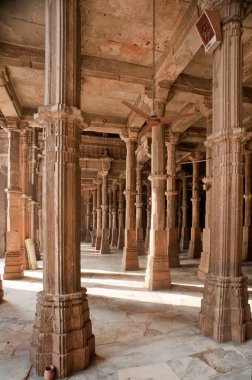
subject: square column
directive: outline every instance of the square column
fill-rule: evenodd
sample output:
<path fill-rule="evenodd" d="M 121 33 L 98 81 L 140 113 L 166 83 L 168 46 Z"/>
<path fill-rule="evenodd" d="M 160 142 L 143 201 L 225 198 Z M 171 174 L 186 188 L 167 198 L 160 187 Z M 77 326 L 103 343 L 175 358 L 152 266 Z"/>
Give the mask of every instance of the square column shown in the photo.
<path fill-rule="evenodd" d="M 119 198 L 118 217 L 118 238 L 117 245 L 118 249 L 123 249 L 124 245 L 124 196 L 123 192 L 124 190 L 124 186 L 125 180 L 121 178 L 120 177 L 119 184 Z"/>
<path fill-rule="evenodd" d="M 20 132 L 18 121 L 15 119 L 8 118 L 6 128 L 5 128 L 8 134 L 8 180 L 6 192 L 7 194 L 7 221 L 6 244 L 6 249 L 4 273 L 3 278 L 6 279 L 17 279 L 23 277 L 23 258 L 20 249 L 20 202 L 21 192 L 19 178 L 19 154 Z"/>
<path fill-rule="evenodd" d="M 139 163 L 138 162 L 136 169 L 136 188 L 137 192 L 136 197 L 136 231 L 137 249 L 138 255 L 145 255 L 145 247 L 143 235 L 143 213 L 142 192 L 142 173 L 143 167 L 144 166 Z"/>
<path fill-rule="evenodd" d="M 164 125 L 156 125 L 152 127 L 152 138 L 151 161 L 151 175 L 149 178 L 151 181 L 151 219 L 150 238 L 149 251 L 145 281 L 145 285 L 151 290 L 165 289 L 170 287 L 171 283 L 171 279 L 169 265 L 169 260 L 167 252 L 167 238 L 165 206 L 165 193 L 167 177 L 165 173 L 165 160 L 164 129 Z"/>
<path fill-rule="evenodd" d="M 178 195 L 176 179 L 176 148 L 175 148 L 179 138 L 179 136 L 174 135 L 170 134 L 169 139 L 166 143 L 167 151 L 167 252 L 169 260 L 169 267 L 171 268 L 180 267 L 179 254 L 178 229 L 177 213 L 178 205 Z"/>
<path fill-rule="evenodd" d="M 125 243 L 123 251 L 123 257 L 122 266 L 125 271 L 130 270 L 135 270 L 139 269 L 138 255 L 137 253 L 136 230 L 136 211 L 135 207 L 136 195 L 136 154 L 135 156 L 137 137 L 137 132 L 130 130 L 121 135 L 121 137 L 126 143 L 127 154 L 126 159 L 126 186 L 125 193 L 126 201 L 125 224 Z"/>
<path fill-rule="evenodd" d="M 223 42 L 213 53 L 213 133 L 208 139 L 212 149 L 212 168 L 213 172 L 212 183 L 211 225 L 210 261 L 209 272 L 206 277 L 200 315 L 200 324 L 203 334 L 211 336 L 218 342 L 232 341 L 238 343 L 244 342 L 246 338 L 250 337 L 252 332 L 251 313 L 248 301 L 247 278 L 242 273 L 241 261 L 242 253 L 242 224 L 243 168 L 242 156 L 243 150 L 243 142 L 246 137 L 246 133 L 241 124 L 242 94 L 242 39 L 243 1 L 234 0 L 212 1 L 221 17 Z"/>

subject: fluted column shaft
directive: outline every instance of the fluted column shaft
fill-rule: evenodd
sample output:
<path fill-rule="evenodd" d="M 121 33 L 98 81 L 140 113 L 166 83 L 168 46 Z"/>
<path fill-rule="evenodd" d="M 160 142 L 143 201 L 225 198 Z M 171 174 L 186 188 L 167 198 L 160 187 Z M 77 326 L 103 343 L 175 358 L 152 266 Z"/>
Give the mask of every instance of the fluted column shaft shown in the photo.
<path fill-rule="evenodd" d="M 96 242 L 97 228 L 97 191 L 96 184 L 92 192 L 93 202 L 93 208 L 92 212 L 93 218 L 93 230 L 92 243 L 92 247 L 95 247 Z"/>
<path fill-rule="evenodd" d="M 127 135 L 125 138 L 127 152 L 126 161 L 126 185 L 125 194 L 126 200 L 125 223 L 125 243 L 123 251 L 123 260 L 122 265 L 124 270 L 135 270 L 139 268 L 139 264 L 138 260 L 136 238 L 136 212 L 135 208 L 136 192 L 136 158 L 135 154 L 136 148 L 136 136 Z"/>
<path fill-rule="evenodd" d="M 113 246 L 117 246 L 118 236 L 118 232 L 117 213 L 117 191 L 118 187 L 117 183 L 115 183 L 113 184 L 112 193 L 112 228 L 111 241 L 111 245 Z"/>
<path fill-rule="evenodd" d="M 20 131 L 18 121 L 15 119 L 9 119 L 7 122 L 6 130 L 8 134 L 8 176 L 6 194 L 7 192 L 7 221 L 6 244 L 6 249 L 4 273 L 3 279 L 15 279 L 23 277 L 23 258 L 20 251 L 20 201 L 21 191 L 20 187 L 19 156 Z"/>
<path fill-rule="evenodd" d="M 166 185 L 165 162 L 164 125 L 157 125 L 152 127 L 152 141 L 151 164 L 151 174 L 150 178 L 151 182 L 151 218 L 150 241 L 145 283 L 150 290 L 164 289 L 171 285 L 171 280 L 169 266 L 169 261 L 167 251 L 167 235 L 165 217 L 165 191 Z"/>
<path fill-rule="evenodd" d="M 171 136 L 166 144 L 167 150 L 167 207 L 167 250 L 169 261 L 169 267 L 171 268 L 178 267 L 180 264 L 179 258 L 178 235 L 178 225 L 177 216 L 178 200 L 178 196 L 176 178 L 176 145 L 178 141 L 178 137 L 174 136 Z"/>
<path fill-rule="evenodd" d="M 191 238 L 189 248 L 188 256 L 192 258 L 199 258 L 201 253 L 201 240 L 200 217 L 200 211 L 199 207 L 200 203 L 199 182 L 199 162 L 197 162 L 197 159 L 193 159 L 192 162 L 193 167 L 192 190 L 192 217 Z"/>
<path fill-rule="evenodd" d="M 252 151 L 245 151 L 245 181 L 244 204 L 244 216 L 243 235 L 242 258 L 244 260 L 252 260 Z"/>
<path fill-rule="evenodd" d="M 213 134 L 207 139 L 212 147 L 212 166 L 213 170 L 212 189 L 210 263 L 209 272 L 206 277 L 200 315 L 200 323 L 203 334 L 212 336 L 218 342 L 231 341 L 240 343 L 251 336 L 252 328 L 250 307 L 248 303 L 247 278 L 242 275 L 241 261 L 242 253 L 242 227 L 243 165 L 242 159 L 243 147 L 243 140 L 246 135 L 241 123 L 242 95 L 242 35 L 243 1 L 228 0 L 217 3 L 222 22 L 222 35 L 223 41 L 213 54 Z"/>
<path fill-rule="evenodd" d="M 187 200 L 187 179 L 186 177 L 182 177 L 182 223 L 181 230 L 180 249 L 183 250 L 187 250 L 189 247 L 189 237 L 188 218 L 187 211 L 188 207 Z"/>
<path fill-rule="evenodd" d="M 137 249 L 138 255 L 144 255 L 145 253 L 145 249 L 143 233 L 143 213 L 142 192 L 142 175 L 143 165 L 142 165 L 138 163 L 136 169 L 136 221 L 136 231 Z"/>
<path fill-rule="evenodd" d="M 109 240 L 109 230 L 108 205 L 108 171 L 104 170 L 102 173 L 102 235 L 100 253 L 103 254 L 108 254 L 110 253 Z"/>
<path fill-rule="evenodd" d="M 119 194 L 118 221 L 118 238 L 117 245 L 118 249 L 123 249 L 124 245 L 124 196 L 123 192 L 124 188 L 124 182 L 126 182 L 122 179 L 120 179 L 119 182 Z"/>

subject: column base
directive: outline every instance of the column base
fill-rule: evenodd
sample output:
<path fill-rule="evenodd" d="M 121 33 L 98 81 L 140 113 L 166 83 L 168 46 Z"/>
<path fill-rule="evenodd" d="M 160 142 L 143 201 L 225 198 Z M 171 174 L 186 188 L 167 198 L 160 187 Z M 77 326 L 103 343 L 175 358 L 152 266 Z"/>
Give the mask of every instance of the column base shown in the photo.
<path fill-rule="evenodd" d="M 20 252 L 6 252 L 5 260 L 5 264 L 3 278 L 4 280 L 13 279 L 19 279 L 23 277 L 24 275 L 23 268 L 22 257 Z"/>
<path fill-rule="evenodd" d="M 116 229 L 112 229 L 111 244 L 112 247 L 116 247 L 117 246 L 118 238 L 118 230 Z"/>
<path fill-rule="evenodd" d="M 168 289 L 171 285 L 171 277 L 169 267 L 169 263 L 168 256 L 162 257 L 158 257 L 150 256 L 149 254 L 148 259 L 146 273 L 145 282 L 145 286 L 150 290 Z"/>
<path fill-rule="evenodd" d="M 182 251 L 190 249 L 189 248 L 189 229 L 184 227 L 182 227 L 181 230 L 180 247 L 181 252 Z"/>
<path fill-rule="evenodd" d="M 252 260 L 252 226 L 243 226 L 243 236 L 242 255 L 242 260 L 244 261 L 248 261 Z"/>
<path fill-rule="evenodd" d="M 28 256 L 27 252 L 26 247 L 21 247 L 20 252 L 22 259 L 23 266 L 23 270 L 29 270 L 29 263 Z"/>
<path fill-rule="evenodd" d="M 117 248 L 119 249 L 123 249 L 124 245 L 124 229 L 119 229 L 118 233 L 118 237 Z"/>
<path fill-rule="evenodd" d="M 208 274 L 206 278 L 203 297 L 201 304 L 200 318 L 199 321 L 202 332 L 205 336 L 211 336 L 215 341 L 220 342 L 232 341 L 236 343 L 242 343 L 248 338 L 252 336 L 252 324 L 250 307 L 248 303 L 247 277 L 243 276 L 239 277 L 224 277 Z"/>
<path fill-rule="evenodd" d="M 191 239 L 189 247 L 188 256 L 190 258 L 200 258 L 202 248 L 201 237 L 201 232 L 200 228 L 191 228 Z"/>
<path fill-rule="evenodd" d="M 205 281 L 206 277 L 207 273 L 208 275 L 209 269 L 210 257 L 210 253 L 208 252 L 202 252 L 201 255 L 199 267 L 198 273 L 198 277 L 201 281 Z"/>
<path fill-rule="evenodd" d="M 167 251 L 169 262 L 169 268 L 175 268 L 180 266 L 179 254 L 178 239 L 178 229 L 176 228 L 168 228 L 167 230 L 167 234 L 168 246 Z"/>
<path fill-rule="evenodd" d="M 128 247 L 124 247 L 123 250 L 123 255 L 122 266 L 123 270 L 128 271 L 134 270 L 138 270 L 139 268 L 139 263 L 138 259 L 137 248 L 135 247 L 132 248 Z"/>
<path fill-rule="evenodd" d="M 102 234 L 100 250 L 100 254 L 110 254 L 109 235 L 108 237 L 109 233 L 109 230 L 105 229 L 107 230 L 102 230 Z"/>
<path fill-rule="evenodd" d="M 88 366 L 91 358 L 95 353 L 95 339 L 92 330 L 86 293 L 84 288 L 80 292 L 72 294 L 62 295 L 48 294 L 43 291 L 38 293 L 37 298 L 37 302 L 31 349 L 31 360 L 36 369 L 37 375 L 43 376 L 45 368 L 48 364 L 54 365 L 56 369 L 56 377 L 61 378 L 69 376 L 72 372 L 82 370 Z"/>

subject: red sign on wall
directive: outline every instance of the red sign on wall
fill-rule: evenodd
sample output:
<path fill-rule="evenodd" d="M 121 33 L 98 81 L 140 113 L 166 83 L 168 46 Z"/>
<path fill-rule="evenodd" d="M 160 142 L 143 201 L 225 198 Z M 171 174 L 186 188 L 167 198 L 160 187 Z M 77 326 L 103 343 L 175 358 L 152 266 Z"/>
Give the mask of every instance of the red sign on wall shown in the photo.
<path fill-rule="evenodd" d="M 222 41 L 221 32 L 221 27 L 220 18 L 218 13 L 214 11 L 206 10 L 199 19 L 197 23 L 196 22 L 196 27 L 205 48 L 205 52 L 208 53 L 212 53 L 221 42 Z"/>

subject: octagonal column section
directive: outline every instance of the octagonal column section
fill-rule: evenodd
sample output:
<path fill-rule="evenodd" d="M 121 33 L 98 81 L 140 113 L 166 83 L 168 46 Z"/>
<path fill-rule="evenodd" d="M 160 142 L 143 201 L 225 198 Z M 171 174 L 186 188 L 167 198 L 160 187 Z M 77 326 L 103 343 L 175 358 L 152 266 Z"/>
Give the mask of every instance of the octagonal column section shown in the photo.
<path fill-rule="evenodd" d="M 8 118 L 5 128 L 8 134 L 8 177 L 6 193 L 7 193 L 7 221 L 6 244 L 6 249 L 4 273 L 3 278 L 6 279 L 17 279 L 23 277 L 23 258 L 20 249 L 20 198 L 21 194 L 20 183 L 19 152 L 20 136 L 19 121 L 15 118 Z"/>
<path fill-rule="evenodd" d="M 112 229 L 111 242 L 111 246 L 115 247 L 116 246 L 117 246 L 118 237 L 118 233 L 117 212 L 117 197 L 118 183 L 115 181 L 114 181 L 112 189 L 113 194 L 112 197 Z"/>
<path fill-rule="evenodd" d="M 44 241 L 45 251 L 43 275 L 43 291 L 38 293 L 36 311 L 31 350 L 31 358 L 38 374 L 43 375 L 46 365 L 50 363 L 56 367 L 56 377 L 61 378 L 68 377 L 72 372 L 82 370 L 88 366 L 91 357 L 94 353 L 94 337 L 92 333 L 86 290 L 81 287 L 80 268 L 80 211 L 81 173 L 79 164 L 82 121 L 81 111 L 77 108 L 80 104 L 80 79 L 79 18 L 80 12 L 78 0 L 45 0 L 46 13 L 45 17 L 46 27 L 45 107 L 39 108 L 39 117 L 36 121 L 45 127 L 45 157 L 46 177 L 44 183 L 46 190 L 45 210 L 46 214 L 45 237 Z"/>
<path fill-rule="evenodd" d="M 101 242 L 100 253 L 103 254 L 109 254 L 110 252 L 109 239 L 109 234 L 108 213 L 108 175 L 111 164 L 112 159 L 109 157 L 106 157 L 102 158 L 102 169 L 101 173 L 102 179 L 102 233 Z"/>
<path fill-rule="evenodd" d="M 252 259 L 252 152 L 248 150 L 244 151 L 245 161 L 245 182 L 244 205 L 244 216 L 243 235 L 242 258 L 244 261 Z"/>
<path fill-rule="evenodd" d="M 118 235 L 117 248 L 119 249 L 123 249 L 124 245 L 124 201 L 124 195 L 123 193 L 125 184 L 125 180 L 122 178 L 120 178 L 119 181 L 119 192 L 118 219 Z"/>
<path fill-rule="evenodd" d="M 183 251 L 188 249 L 189 247 L 189 237 L 188 218 L 188 210 L 187 183 L 187 179 L 186 174 L 184 171 L 181 176 L 182 184 L 182 221 L 181 230 L 180 245 L 180 249 Z"/>
<path fill-rule="evenodd" d="M 95 247 L 97 231 L 97 188 L 95 183 L 92 191 L 93 203 L 93 208 L 92 212 L 93 218 L 93 230 L 92 243 L 92 247 Z"/>
<path fill-rule="evenodd" d="M 171 286 L 171 281 L 169 265 L 169 260 L 167 252 L 167 238 L 165 204 L 165 194 L 167 177 L 165 171 L 165 146 L 164 125 L 159 124 L 152 127 L 152 137 L 151 160 L 151 173 L 150 177 L 151 183 L 151 218 L 150 239 L 149 252 L 145 280 L 145 284 L 150 290 L 165 289 Z M 163 114 L 165 105 L 161 104 L 162 110 L 160 113 Z"/>
<path fill-rule="evenodd" d="M 180 136 L 170 134 L 166 143 L 167 151 L 167 252 L 169 260 L 169 267 L 172 268 L 178 267 L 180 265 L 179 256 L 178 227 L 177 213 L 178 205 L 178 195 L 176 179 L 176 145 Z"/>
<path fill-rule="evenodd" d="M 145 253 L 145 248 L 143 234 L 143 213 L 142 192 L 142 175 L 143 165 L 141 165 L 138 161 L 136 168 L 136 231 L 137 249 L 138 255 L 144 255 Z"/>
<path fill-rule="evenodd" d="M 200 203 L 199 180 L 199 168 L 198 155 L 194 155 L 192 158 L 193 171 L 192 188 L 192 217 L 191 238 L 189 248 L 188 256 L 191 258 L 198 258 L 200 257 L 202 245 L 201 244 L 201 240 L 200 217 L 200 211 L 199 207 Z"/>
<path fill-rule="evenodd" d="M 96 208 L 97 216 L 97 226 L 96 239 L 95 246 L 96 250 L 100 250 L 101 245 L 102 229 L 102 218 L 101 199 L 101 191 L 102 181 L 99 177 L 99 179 L 97 179 L 97 210 Z"/>
<path fill-rule="evenodd" d="M 121 138 L 125 141 L 126 145 L 127 154 L 126 159 L 126 186 L 125 193 L 126 201 L 125 224 L 125 242 L 123 252 L 123 257 L 122 266 L 125 271 L 130 270 L 135 270 L 139 269 L 139 264 L 138 259 L 136 237 L 136 211 L 135 207 L 136 195 L 136 155 L 135 155 L 137 140 L 137 131 L 130 129 L 122 134 L 121 133 Z"/>
<path fill-rule="evenodd" d="M 241 261 L 242 255 L 242 216 L 243 194 L 243 164 L 242 160 L 243 146 L 243 140 L 246 136 L 246 132 L 242 127 L 241 119 L 242 101 L 242 39 L 243 1 L 234 0 L 212 1 L 221 17 L 223 42 L 213 53 L 213 133 L 208 139 L 212 147 L 212 168 L 213 172 L 212 187 L 210 264 L 209 271 L 206 277 L 200 315 L 200 324 L 203 334 L 211 336 L 218 342 L 231 341 L 240 343 L 252 335 L 251 313 L 248 301 L 247 278 L 242 273 Z"/>

